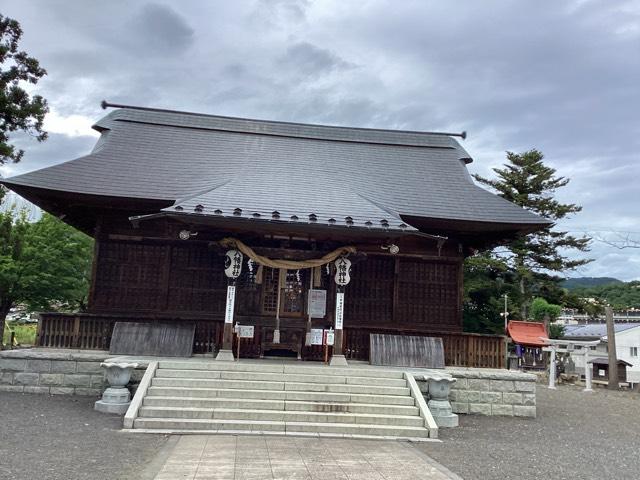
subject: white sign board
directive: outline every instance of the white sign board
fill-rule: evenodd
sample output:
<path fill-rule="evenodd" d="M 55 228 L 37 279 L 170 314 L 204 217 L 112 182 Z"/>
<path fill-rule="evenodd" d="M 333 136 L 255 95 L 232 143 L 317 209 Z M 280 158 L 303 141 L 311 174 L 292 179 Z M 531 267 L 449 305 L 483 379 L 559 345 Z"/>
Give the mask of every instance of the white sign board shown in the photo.
<path fill-rule="evenodd" d="M 335 322 L 335 330 L 343 330 L 343 324 L 344 302 L 344 293 L 339 291 L 336 295 L 336 299 Z"/>
<path fill-rule="evenodd" d="M 311 329 L 310 332 L 310 345 L 322 345 L 323 343 L 323 330 L 321 329 Z"/>
<path fill-rule="evenodd" d="M 327 291 L 319 289 L 310 289 L 308 292 L 308 315 L 313 318 L 321 318 L 325 317 L 326 313 L 326 309 Z"/>
<path fill-rule="evenodd" d="M 233 323 L 234 308 L 235 298 L 235 292 L 236 286 L 228 286 L 227 291 L 226 305 L 225 316 L 225 323 L 229 323 L 229 324 Z"/>
<path fill-rule="evenodd" d="M 325 330 L 326 341 L 326 345 L 334 345 L 335 341 L 335 331 L 333 330 Z"/>
<path fill-rule="evenodd" d="M 254 336 L 254 326 L 242 325 L 237 325 L 236 328 L 237 333 L 239 338 L 253 338 Z"/>

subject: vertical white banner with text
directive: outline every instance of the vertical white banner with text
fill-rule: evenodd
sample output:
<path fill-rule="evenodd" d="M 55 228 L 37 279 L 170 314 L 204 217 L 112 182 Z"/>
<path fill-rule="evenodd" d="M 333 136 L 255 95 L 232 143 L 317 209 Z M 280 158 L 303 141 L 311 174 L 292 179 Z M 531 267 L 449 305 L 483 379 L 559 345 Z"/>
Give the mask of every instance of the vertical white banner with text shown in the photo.
<path fill-rule="evenodd" d="M 229 323 L 229 324 L 233 323 L 234 308 L 235 298 L 235 292 L 236 286 L 228 286 L 227 291 L 226 305 L 225 318 L 225 323 Z"/>
<path fill-rule="evenodd" d="M 344 293 L 339 291 L 336 295 L 336 300 L 335 323 L 335 330 L 343 330 L 343 324 L 344 302 Z"/>

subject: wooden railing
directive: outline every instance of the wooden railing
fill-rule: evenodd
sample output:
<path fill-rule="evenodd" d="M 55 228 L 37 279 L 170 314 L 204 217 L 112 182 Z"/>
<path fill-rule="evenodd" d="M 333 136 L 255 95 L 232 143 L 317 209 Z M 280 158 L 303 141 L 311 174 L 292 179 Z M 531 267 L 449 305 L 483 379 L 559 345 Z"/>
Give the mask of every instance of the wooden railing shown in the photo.
<path fill-rule="evenodd" d="M 157 321 L 149 318 L 129 316 L 93 314 L 87 313 L 40 313 L 36 345 L 41 347 L 82 349 L 93 350 L 108 350 L 115 323 L 124 321 L 141 322 Z M 217 346 L 221 344 L 224 324 L 220 322 L 193 320 L 196 326 L 194 341 L 194 353 L 211 353 L 217 350 Z"/>
<path fill-rule="evenodd" d="M 437 332 L 428 333 L 416 331 L 405 330 L 401 332 L 391 329 L 367 328 L 345 328 L 344 350 L 346 358 L 369 361 L 369 334 L 374 333 L 425 336 L 442 338 L 445 356 L 445 365 L 450 366 L 492 368 L 505 368 L 505 337 L 497 335 L 485 335 L 469 333 Z"/>
<path fill-rule="evenodd" d="M 505 368 L 505 337 L 496 335 L 484 335 L 467 333 L 437 332 L 428 333 L 409 330 L 398 331 L 391 329 L 367 328 L 345 328 L 343 344 L 345 356 L 350 359 L 369 361 L 369 333 L 381 333 L 426 336 L 442 338 L 445 355 L 445 365 L 450 366 L 492 368 Z M 75 314 L 61 313 L 41 313 L 36 344 L 42 347 L 108 350 L 114 326 L 117 321 L 130 321 L 147 322 L 152 320 L 148 318 L 142 318 L 82 313 Z M 194 342 L 194 353 L 212 353 L 221 345 L 224 324 L 216 321 L 194 320 L 196 327 Z M 258 357 L 260 340 L 257 335 L 254 340 L 247 340 L 242 346 L 243 357 Z M 303 358 L 311 360 L 322 360 L 322 349 L 317 347 L 304 347 Z"/>
<path fill-rule="evenodd" d="M 51 313 L 42 313 L 39 320 L 36 344 L 41 347 L 87 349 L 108 350 L 115 320 L 109 317 L 81 314 Z"/>

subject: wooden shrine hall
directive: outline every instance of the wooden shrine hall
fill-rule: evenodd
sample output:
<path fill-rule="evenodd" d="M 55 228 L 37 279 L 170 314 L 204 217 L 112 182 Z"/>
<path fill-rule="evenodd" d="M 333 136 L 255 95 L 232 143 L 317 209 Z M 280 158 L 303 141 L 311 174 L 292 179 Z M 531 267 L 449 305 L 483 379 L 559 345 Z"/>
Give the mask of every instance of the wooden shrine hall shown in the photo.
<path fill-rule="evenodd" d="M 370 333 L 442 337 L 447 365 L 498 367 L 504 365 L 504 337 L 467 334 L 462 332 L 462 263 L 465 256 L 547 225 L 547 221 L 475 185 L 465 166 L 473 160 L 452 134 L 337 127 L 234 118 L 102 103 L 104 107 L 117 107 L 93 126 L 101 135 L 93 150 L 80 158 L 0 181 L 3 185 L 96 239 L 88 310 L 79 314 L 41 313 L 37 345 L 64 348 L 109 349 L 116 325 L 138 324 L 191 330 L 190 352 L 230 356 L 240 344 L 242 357 L 288 355 L 305 360 L 322 360 L 327 351 L 336 358 L 369 360 Z"/>

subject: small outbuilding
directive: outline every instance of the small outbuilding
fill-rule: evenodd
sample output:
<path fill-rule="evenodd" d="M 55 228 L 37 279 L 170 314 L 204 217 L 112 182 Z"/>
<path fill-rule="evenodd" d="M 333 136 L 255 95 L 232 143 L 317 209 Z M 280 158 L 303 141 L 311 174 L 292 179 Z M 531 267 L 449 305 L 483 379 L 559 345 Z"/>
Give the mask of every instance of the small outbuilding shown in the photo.
<path fill-rule="evenodd" d="M 603 381 L 608 382 L 609 378 L 609 359 L 606 357 L 597 357 L 589 360 L 589 363 L 593 364 L 593 381 Z M 617 360 L 618 370 L 618 383 L 627 383 L 627 373 L 626 368 L 633 365 L 623 360 Z"/>
<path fill-rule="evenodd" d="M 542 350 L 545 345 L 545 339 L 549 338 L 544 324 L 539 322 L 517 321 L 513 320 L 508 322 L 507 329 L 507 333 L 515 345 L 515 353 L 518 359 L 518 367 L 526 369 L 542 369 L 546 368 L 546 353 Z"/>

